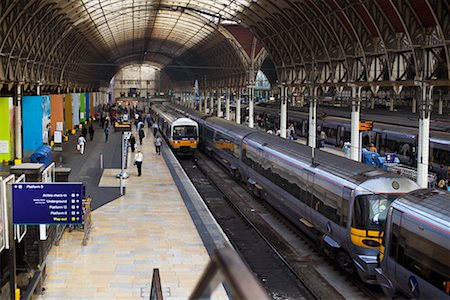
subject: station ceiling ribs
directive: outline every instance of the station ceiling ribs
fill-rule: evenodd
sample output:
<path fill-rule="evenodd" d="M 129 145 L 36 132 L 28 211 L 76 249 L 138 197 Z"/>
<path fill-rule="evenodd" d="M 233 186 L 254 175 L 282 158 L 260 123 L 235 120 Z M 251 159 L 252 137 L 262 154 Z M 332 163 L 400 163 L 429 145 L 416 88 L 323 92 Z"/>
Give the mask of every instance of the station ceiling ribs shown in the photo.
<path fill-rule="evenodd" d="M 107 84 L 119 68 L 134 63 L 149 63 L 161 69 L 172 81 L 191 85 L 195 78 L 222 84 L 233 81 L 241 84 L 252 80 L 249 70 L 253 64 L 258 69 L 266 55 L 274 65 L 277 81 L 292 85 L 312 84 L 337 85 L 353 82 L 361 84 L 371 83 L 379 86 L 396 84 L 413 85 L 419 80 L 448 86 L 450 75 L 450 2 L 446 0 L 276 0 L 124 0 L 0 0 L 0 83 L 9 84 L 22 82 L 27 85 L 95 87 Z M 264 57 L 260 57 L 257 64 L 253 63 L 250 42 L 258 52 L 264 48 Z M 253 36 L 258 40 L 257 44 L 252 43 Z"/>

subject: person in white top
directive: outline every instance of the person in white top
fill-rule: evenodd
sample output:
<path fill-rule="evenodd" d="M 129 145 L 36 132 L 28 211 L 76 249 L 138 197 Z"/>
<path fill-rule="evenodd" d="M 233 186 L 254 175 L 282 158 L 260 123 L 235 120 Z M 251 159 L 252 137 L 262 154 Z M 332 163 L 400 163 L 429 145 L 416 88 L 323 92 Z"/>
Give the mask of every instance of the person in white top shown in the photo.
<path fill-rule="evenodd" d="M 83 155 L 84 153 L 85 148 L 86 140 L 83 135 L 80 135 L 77 142 L 77 149 L 80 153 L 81 154 Z"/>
<path fill-rule="evenodd" d="M 142 172 L 142 164 L 144 157 L 140 150 L 137 150 L 139 151 L 135 154 L 134 163 L 137 167 L 138 172 L 138 176 L 141 176 Z"/>

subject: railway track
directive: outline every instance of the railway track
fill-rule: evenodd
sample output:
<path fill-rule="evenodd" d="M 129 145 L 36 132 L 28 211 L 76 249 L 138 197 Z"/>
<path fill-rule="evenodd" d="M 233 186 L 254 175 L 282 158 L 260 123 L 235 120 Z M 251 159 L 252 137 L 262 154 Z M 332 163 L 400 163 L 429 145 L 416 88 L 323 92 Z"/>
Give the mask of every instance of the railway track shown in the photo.
<path fill-rule="evenodd" d="M 268 205 L 250 195 L 246 189 L 235 181 L 219 166 L 209 158 L 198 153 L 196 162 L 185 159 L 181 161 L 183 167 L 202 196 L 215 217 L 234 245 L 274 299 L 296 299 L 301 298 L 312 299 L 343 299 L 347 298 L 368 299 L 380 299 L 384 297 L 381 290 L 366 285 L 358 279 L 343 272 L 331 261 L 320 255 L 314 243 L 305 236 Z"/>

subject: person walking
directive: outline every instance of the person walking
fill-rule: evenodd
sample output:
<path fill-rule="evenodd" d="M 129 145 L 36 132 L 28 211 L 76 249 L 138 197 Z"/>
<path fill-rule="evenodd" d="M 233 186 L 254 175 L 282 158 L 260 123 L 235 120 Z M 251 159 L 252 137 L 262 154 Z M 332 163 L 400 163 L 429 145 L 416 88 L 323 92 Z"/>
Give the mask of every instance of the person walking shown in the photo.
<path fill-rule="evenodd" d="M 150 127 L 151 129 L 152 123 L 151 122 L 151 118 L 149 114 L 148 113 L 146 117 L 146 121 L 149 129 Z"/>
<path fill-rule="evenodd" d="M 93 139 L 95 130 L 93 126 L 93 125 L 92 121 L 91 123 L 88 130 L 89 131 L 90 141 L 94 140 Z"/>
<path fill-rule="evenodd" d="M 136 141 L 135 137 L 132 133 L 130 137 L 130 141 L 131 151 L 134 152 L 135 152 L 135 149 Z"/>
<path fill-rule="evenodd" d="M 80 153 L 81 154 L 83 155 L 84 153 L 86 141 L 85 137 L 82 135 L 80 135 L 77 142 L 77 149 Z"/>
<path fill-rule="evenodd" d="M 83 137 L 86 139 L 88 131 L 85 125 L 83 125 L 82 128 L 81 132 Z"/>
<path fill-rule="evenodd" d="M 141 176 L 142 172 L 142 164 L 144 157 L 140 150 L 141 149 L 138 149 L 136 155 L 135 153 L 134 164 L 137 166 L 138 176 Z"/>
<path fill-rule="evenodd" d="M 320 132 L 319 139 L 319 148 L 324 148 L 325 146 L 325 141 L 327 137 L 324 131 L 323 130 Z"/>
<path fill-rule="evenodd" d="M 138 129 L 143 129 L 144 127 L 144 123 L 140 118 L 137 125 L 137 129 L 140 130 Z"/>
<path fill-rule="evenodd" d="M 157 154 L 160 155 L 161 153 L 162 138 L 159 136 L 157 136 L 154 143 L 155 143 L 155 149 Z"/>
<path fill-rule="evenodd" d="M 144 130 L 142 129 L 143 128 L 139 129 L 138 133 L 140 145 L 142 145 L 142 141 L 145 136 Z"/>
<path fill-rule="evenodd" d="M 158 126 L 157 122 L 154 122 L 152 126 L 153 130 L 153 133 L 156 138 L 156 135 L 158 130 Z"/>
<path fill-rule="evenodd" d="M 110 132 L 109 126 L 106 126 L 104 127 L 105 139 L 106 144 L 108 142 L 109 130 Z"/>

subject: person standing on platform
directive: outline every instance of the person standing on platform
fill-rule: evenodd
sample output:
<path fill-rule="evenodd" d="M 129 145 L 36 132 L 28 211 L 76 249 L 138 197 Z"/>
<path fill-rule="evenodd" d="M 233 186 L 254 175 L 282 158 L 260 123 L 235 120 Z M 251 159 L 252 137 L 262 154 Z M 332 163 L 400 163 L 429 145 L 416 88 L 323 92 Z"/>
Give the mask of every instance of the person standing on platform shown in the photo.
<path fill-rule="evenodd" d="M 93 126 L 93 123 L 91 122 L 88 130 L 89 130 L 90 141 L 94 140 L 93 139 L 95 130 Z"/>
<path fill-rule="evenodd" d="M 155 149 L 157 154 L 160 155 L 161 153 L 162 138 L 159 136 L 157 136 L 154 143 L 155 143 Z"/>
<path fill-rule="evenodd" d="M 106 144 L 108 142 L 109 130 L 110 132 L 109 126 L 106 126 L 104 127 L 105 139 Z"/>
<path fill-rule="evenodd" d="M 149 129 L 150 127 L 151 129 L 152 123 L 151 122 L 151 118 L 149 114 L 148 113 L 146 117 L 146 121 Z"/>
<path fill-rule="evenodd" d="M 144 157 L 139 148 L 137 152 L 135 155 L 134 162 L 137 167 L 138 175 L 139 176 L 141 176 L 142 172 L 142 164 Z"/>
<path fill-rule="evenodd" d="M 83 137 L 86 139 L 88 131 L 85 125 L 83 125 L 82 128 L 81 132 Z"/>
<path fill-rule="evenodd" d="M 377 149 L 374 145 L 373 143 L 370 143 L 369 147 L 369 151 L 372 152 L 373 152 L 377 153 Z"/>
<path fill-rule="evenodd" d="M 86 141 L 85 137 L 82 135 L 80 135 L 77 142 L 77 150 L 79 150 L 80 154 L 82 154 L 83 156 L 84 153 Z"/>
<path fill-rule="evenodd" d="M 327 137 L 324 131 L 321 131 L 319 137 L 319 148 L 324 148 L 325 146 L 325 141 Z"/>
<path fill-rule="evenodd" d="M 137 129 L 139 130 L 144 128 L 144 123 L 140 118 L 137 125 Z"/>
<path fill-rule="evenodd" d="M 158 131 L 158 125 L 156 121 L 155 121 L 152 126 L 153 128 L 154 137 L 156 137 L 156 135 Z"/>
<path fill-rule="evenodd" d="M 143 128 L 139 129 L 138 133 L 140 145 L 142 145 L 142 141 L 145 136 L 144 130 L 142 129 Z"/>
<path fill-rule="evenodd" d="M 136 140 L 134 135 L 132 133 L 130 137 L 130 141 L 131 151 L 134 152 L 135 150 Z"/>

